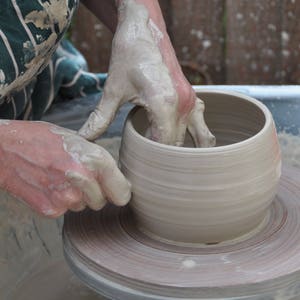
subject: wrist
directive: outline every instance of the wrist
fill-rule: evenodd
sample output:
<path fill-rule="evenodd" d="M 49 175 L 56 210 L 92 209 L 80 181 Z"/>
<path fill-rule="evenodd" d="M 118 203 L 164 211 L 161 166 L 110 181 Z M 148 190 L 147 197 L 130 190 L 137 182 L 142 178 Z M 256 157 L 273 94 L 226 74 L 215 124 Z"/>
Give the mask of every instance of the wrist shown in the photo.
<path fill-rule="evenodd" d="M 123 22 L 131 23 L 135 23 L 136 19 L 145 18 L 143 21 L 147 24 L 146 25 L 151 32 L 154 41 L 158 47 L 160 52 L 162 56 L 163 61 L 169 70 L 170 74 L 172 78 L 173 82 L 181 86 L 183 84 L 189 86 L 183 74 L 168 34 L 166 28 L 166 27 L 159 4 L 158 0 L 114 0 L 118 2 L 118 26 L 121 28 Z M 132 30 L 136 26 L 132 26 Z"/>

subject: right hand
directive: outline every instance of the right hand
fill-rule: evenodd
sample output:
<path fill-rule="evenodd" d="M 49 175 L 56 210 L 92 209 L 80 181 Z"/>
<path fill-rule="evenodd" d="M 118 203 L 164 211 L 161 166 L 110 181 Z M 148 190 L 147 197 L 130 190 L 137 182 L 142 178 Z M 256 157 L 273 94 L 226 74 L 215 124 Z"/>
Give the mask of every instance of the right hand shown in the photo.
<path fill-rule="evenodd" d="M 0 124 L 0 134 L 1 138 L 0 147 L 0 187 L 25 202 L 37 212 L 48 217 L 57 217 L 63 214 L 68 210 L 77 211 L 83 210 L 87 206 L 95 210 L 99 210 L 106 204 L 107 200 L 117 205 L 124 205 L 129 201 L 131 194 L 131 186 L 119 170 L 114 160 L 107 151 L 95 144 L 89 142 L 77 135 L 72 131 L 44 122 L 7 121 Z"/>
<path fill-rule="evenodd" d="M 120 106 L 127 102 L 130 102 L 143 107 L 146 111 L 150 125 L 150 133 L 151 139 L 161 143 L 182 146 L 187 128 L 190 132 L 197 147 L 211 147 L 215 145 L 215 138 L 209 130 L 204 119 L 204 103 L 196 97 L 194 90 L 183 74 L 165 27 L 158 2 L 145 0 L 136 1 L 132 0 L 122 0 L 119 9 L 119 20 L 112 46 L 112 51 L 108 75 L 101 100 L 97 107 L 80 130 L 79 134 L 88 140 L 95 140 L 104 132 L 113 119 Z"/>

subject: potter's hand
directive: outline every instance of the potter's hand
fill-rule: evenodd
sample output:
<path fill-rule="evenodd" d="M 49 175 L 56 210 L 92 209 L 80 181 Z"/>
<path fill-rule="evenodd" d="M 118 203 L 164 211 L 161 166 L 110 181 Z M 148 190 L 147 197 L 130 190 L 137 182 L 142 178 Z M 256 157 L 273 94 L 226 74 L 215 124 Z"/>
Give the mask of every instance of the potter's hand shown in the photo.
<path fill-rule="evenodd" d="M 36 211 L 50 217 L 56 217 L 61 215 L 69 209 L 75 211 L 82 210 L 87 206 L 96 210 L 103 208 L 107 199 L 117 205 L 125 205 L 129 200 L 131 192 L 129 184 L 117 167 L 115 162 L 108 152 L 97 145 L 89 142 L 70 131 L 48 123 L 38 122 L 8 121 L 10 123 L 0 125 L 0 134 L 1 138 L 0 149 L 0 159 L 1 163 L 0 176 L 0 187 L 24 201 Z"/>
<path fill-rule="evenodd" d="M 118 24 L 113 42 L 113 46 L 108 78 L 105 85 L 102 98 L 98 106 L 78 133 L 89 140 L 94 140 L 105 131 L 112 120 L 118 108 L 126 102 L 130 102 L 142 106 L 146 109 L 150 123 L 151 135 L 152 139 L 166 144 L 182 145 L 187 127 L 192 135 L 197 146 L 213 146 L 215 142 L 213 135 L 209 132 L 203 117 L 204 105 L 202 101 L 196 98 L 195 93 L 183 74 L 180 67 L 168 36 L 159 6 L 157 1 L 133 0 L 121 0 L 119 9 Z"/>

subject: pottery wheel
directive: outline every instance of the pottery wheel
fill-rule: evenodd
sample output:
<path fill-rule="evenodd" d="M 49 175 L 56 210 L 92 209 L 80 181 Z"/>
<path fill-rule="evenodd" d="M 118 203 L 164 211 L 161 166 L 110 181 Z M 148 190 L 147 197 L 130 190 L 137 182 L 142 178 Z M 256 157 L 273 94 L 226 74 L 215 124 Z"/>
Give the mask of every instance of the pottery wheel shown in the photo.
<path fill-rule="evenodd" d="M 230 242 L 213 245 L 176 245 L 154 239 L 139 231 L 135 226 L 134 220 L 129 209 L 110 206 L 105 207 L 101 212 L 95 212 L 88 210 L 78 213 L 70 213 L 66 215 L 64 229 L 64 247 L 66 259 L 74 272 L 86 284 L 101 294 L 112 299 L 128 300 L 141 299 L 255 299 L 290 299 L 300 293 L 300 171 L 292 168 L 284 168 L 277 196 L 264 223 L 257 232 L 234 242 Z"/>

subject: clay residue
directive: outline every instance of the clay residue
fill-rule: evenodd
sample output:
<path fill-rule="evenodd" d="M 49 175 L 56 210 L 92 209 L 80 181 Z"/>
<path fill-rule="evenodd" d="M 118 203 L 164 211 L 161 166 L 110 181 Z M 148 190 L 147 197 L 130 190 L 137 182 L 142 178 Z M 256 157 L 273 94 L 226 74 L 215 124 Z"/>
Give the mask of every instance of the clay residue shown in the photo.
<path fill-rule="evenodd" d="M 60 135 L 62 139 L 65 152 L 69 154 L 77 164 L 83 166 L 94 174 L 92 178 L 89 174 L 84 174 L 71 170 L 66 170 L 65 176 L 70 182 L 73 185 L 77 187 L 84 193 L 87 204 L 92 209 L 97 210 L 101 209 L 106 203 L 106 199 L 108 199 L 116 205 L 125 205 L 130 200 L 131 194 L 131 188 L 130 183 L 126 180 L 117 167 L 116 163 L 106 150 L 97 145 L 94 144 L 87 141 L 73 132 L 73 131 L 53 126 L 50 132 Z"/>
<path fill-rule="evenodd" d="M 91 158 L 96 158 L 104 160 L 105 158 L 102 152 L 100 147 L 95 147 L 91 148 L 91 144 L 79 136 L 73 131 L 58 127 L 54 126 L 53 126 L 50 131 L 61 136 L 63 140 L 63 145 L 64 149 L 73 159 L 77 163 L 83 163 L 91 171 L 96 171 L 96 166 L 98 165 L 98 161 L 91 161 Z M 92 148 L 95 153 L 90 153 Z"/>
<path fill-rule="evenodd" d="M 87 141 L 80 137 L 76 135 L 73 131 L 53 126 L 51 129 L 52 132 L 61 136 L 62 137 L 64 150 L 70 155 L 77 164 L 82 164 L 90 170 L 94 172 L 100 170 L 97 170 L 100 161 L 105 159 L 101 152 L 101 147 L 94 147 L 95 153 L 90 153 L 93 149 Z M 88 206 L 93 209 L 98 210 L 102 208 L 106 203 L 106 201 L 99 184 L 95 179 L 89 178 L 87 176 L 75 171 L 71 170 L 67 170 L 65 173 L 66 178 L 72 186 L 76 186 L 82 191 L 85 196 L 86 201 Z M 83 203 L 80 207 L 84 207 Z"/>
<path fill-rule="evenodd" d="M 162 32 L 160 31 L 158 27 L 150 17 L 149 22 L 149 24 L 148 25 L 154 39 L 157 45 L 159 44 L 160 40 L 162 40 L 164 36 Z"/>
<path fill-rule="evenodd" d="M 0 121 L 0 125 L 10 125 L 11 122 L 8 120 L 3 119 L 1 120 Z"/>
<path fill-rule="evenodd" d="M 152 135 L 153 139 L 158 140 L 161 134 L 162 129 L 166 128 L 166 122 L 170 120 L 170 123 L 176 120 L 178 96 L 172 82 L 168 69 L 163 60 L 162 55 L 156 41 L 160 36 L 157 26 L 152 22 L 150 22 L 149 13 L 144 5 L 139 4 L 132 0 L 124 0 L 122 4 L 119 8 L 120 19 L 114 39 L 111 62 L 109 72 L 110 75 L 104 90 L 104 96 L 110 97 L 109 93 L 113 89 L 113 97 L 115 102 L 118 101 L 122 102 L 130 99 L 131 102 L 146 107 L 149 114 L 152 125 Z M 104 115 L 103 108 L 99 108 L 97 113 L 92 113 L 88 122 L 80 129 L 80 134 L 84 136 L 90 136 L 92 131 L 96 136 L 100 135 L 109 123 L 108 116 Z M 171 131 L 169 135 L 176 135 L 176 124 L 167 124 Z M 118 81 L 121 85 L 116 90 L 115 86 Z M 131 84 L 125 84 L 126 81 L 131 82 Z M 174 136 L 171 140 L 177 140 Z M 131 78 L 127 77 L 129 73 Z M 101 130 L 97 129 L 101 126 Z M 160 115 L 159 120 L 157 115 Z"/>
<path fill-rule="evenodd" d="M 44 2 L 38 1 L 43 6 L 43 10 L 39 11 L 33 11 L 28 14 L 25 18 L 25 23 L 33 23 L 37 28 L 44 29 L 53 28 L 56 23 L 61 31 L 68 25 L 68 17 L 69 13 L 68 2 L 67 0 L 49 0 Z"/>

